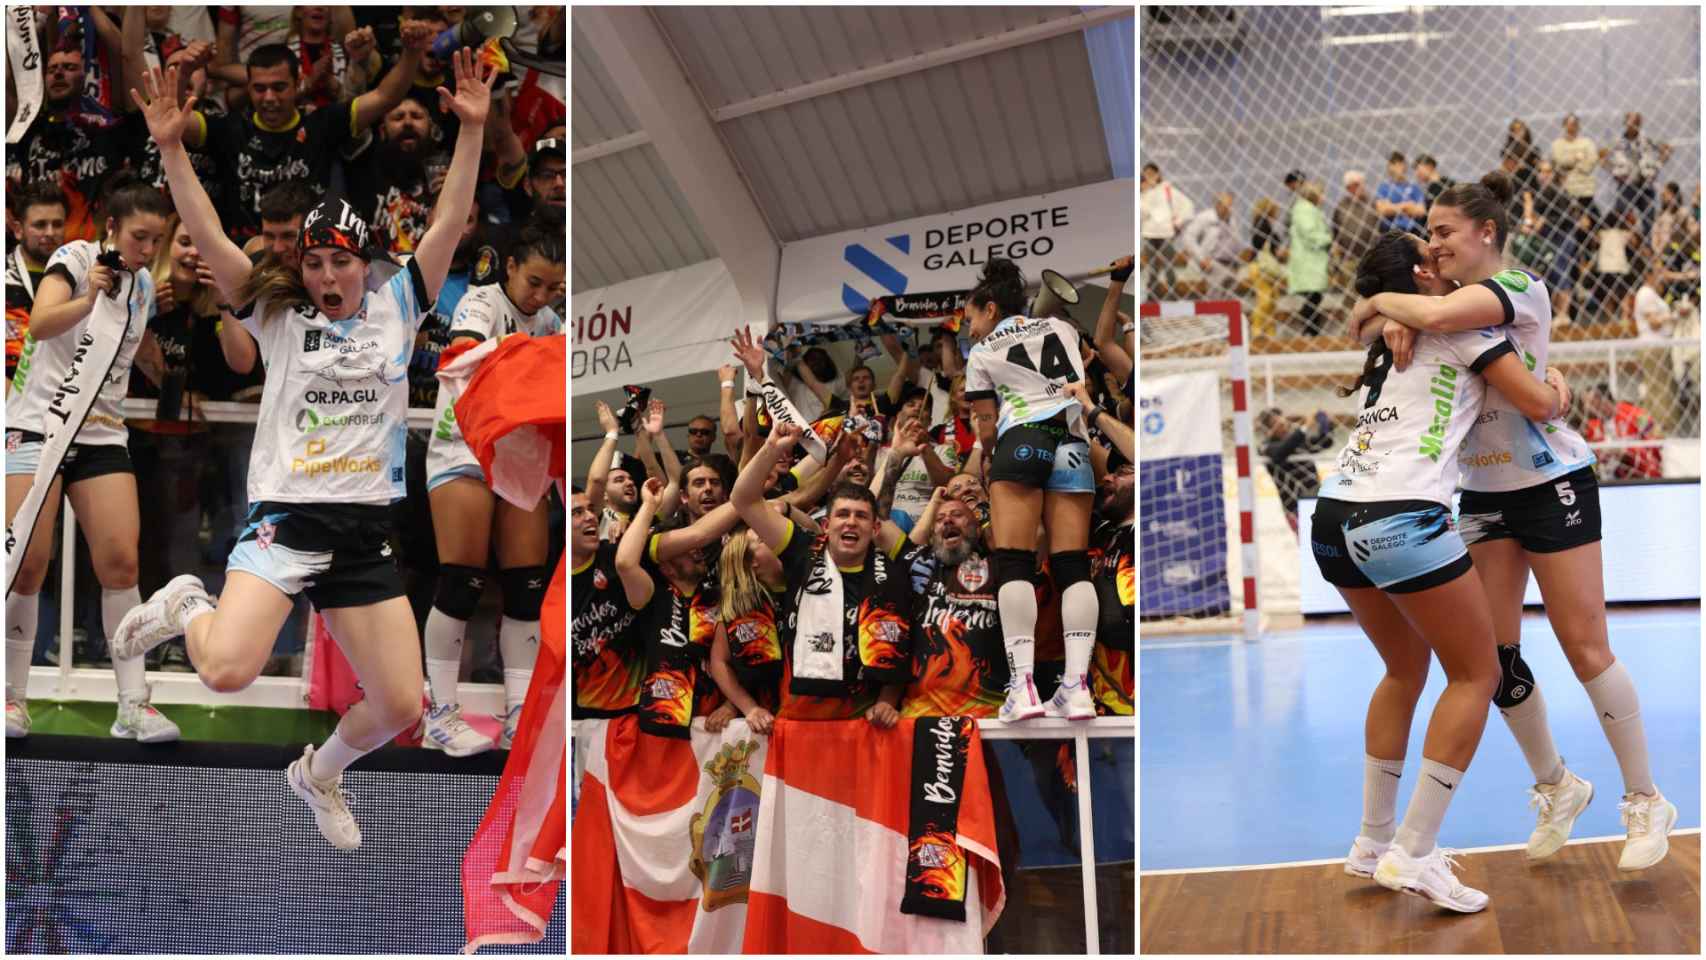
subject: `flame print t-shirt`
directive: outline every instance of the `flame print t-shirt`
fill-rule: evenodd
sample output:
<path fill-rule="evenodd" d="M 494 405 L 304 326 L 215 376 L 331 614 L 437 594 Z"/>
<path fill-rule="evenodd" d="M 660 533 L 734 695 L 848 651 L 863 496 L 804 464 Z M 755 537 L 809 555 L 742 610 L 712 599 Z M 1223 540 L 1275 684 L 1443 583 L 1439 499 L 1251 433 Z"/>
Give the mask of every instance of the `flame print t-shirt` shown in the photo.
<path fill-rule="evenodd" d="M 645 668 L 644 652 L 631 642 L 639 635 L 630 629 L 636 616 L 628 604 L 614 564 L 616 544 L 600 540 L 595 556 L 582 567 L 572 570 L 570 639 L 573 645 L 574 711 L 575 718 L 610 717 L 633 711 L 639 703 Z"/>
<path fill-rule="evenodd" d="M 954 567 L 943 566 L 923 547 L 930 571 L 914 604 L 913 679 L 906 692 L 901 711 L 903 717 L 946 716 L 995 717 L 1005 699 L 1009 670 L 1000 625 L 995 583 L 988 557 L 975 553 Z"/>
<path fill-rule="evenodd" d="M 1105 522 L 1096 528 L 1091 539 L 1090 553 L 1092 578 L 1098 593 L 1099 625 L 1090 668 L 1092 693 L 1100 714 L 1132 716 L 1134 700 L 1133 652 L 1135 631 L 1134 609 L 1135 599 L 1135 525 L 1130 522 L 1120 524 Z"/>

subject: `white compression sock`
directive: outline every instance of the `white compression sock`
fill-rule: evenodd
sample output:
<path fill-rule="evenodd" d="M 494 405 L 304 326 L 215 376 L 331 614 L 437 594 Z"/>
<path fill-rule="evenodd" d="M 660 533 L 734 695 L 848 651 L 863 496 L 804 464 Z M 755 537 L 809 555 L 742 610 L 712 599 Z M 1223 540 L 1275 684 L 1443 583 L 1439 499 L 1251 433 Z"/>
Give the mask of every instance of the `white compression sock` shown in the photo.
<path fill-rule="evenodd" d="M 1413 857 L 1426 857 L 1435 847 L 1443 819 L 1454 793 L 1464 774 L 1443 764 L 1424 758 L 1421 765 L 1420 774 L 1402 825 L 1396 833 L 1395 840 Z"/>
<path fill-rule="evenodd" d="M 1034 638 L 1037 615 L 1035 588 L 1031 583 L 1024 581 L 1007 581 L 998 588 L 998 606 L 1005 647 L 1013 678 L 1034 672 Z"/>
<path fill-rule="evenodd" d="M 1508 709 L 1501 708 L 1500 712 L 1525 757 L 1538 784 L 1556 784 L 1563 778 L 1564 766 L 1550 732 L 1545 702 L 1541 689 L 1535 686 L 1523 701 Z"/>
<path fill-rule="evenodd" d="M 5 678 L 7 699 L 23 701 L 26 697 L 28 674 L 38 624 L 39 594 L 23 594 L 15 593 L 5 600 L 6 634 Z"/>
<path fill-rule="evenodd" d="M 1384 760 L 1365 754 L 1365 771 L 1363 791 L 1363 811 L 1360 834 L 1376 842 L 1391 843 L 1395 833 L 1395 806 L 1404 760 Z"/>
<path fill-rule="evenodd" d="M 372 750 L 361 750 L 349 745 L 342 736 L 341 729 L 335 731 L 327 741 L 312 754 L 308 774 L 315 780 L 323 784 L 331 782 L 354 762 Z"/>
<path fill-rule="evenodd" d="M 1098 598 L 1093 584 L 1088 581 L 1079 581 L 1068 586 L 1061 596 L 1061 612 L 1065 651 L 1065 679 L 1076 683 L 1087 674 L 1099 615 Z"/>
<path fill-rule="evenodd" d="M 434 706 L 458 704 L 457 686 L 467 625 L 467 621 L 453 618 L 435 606 L 430 612 L 424 627 L 425 667 Z"/>
<path fill-rule="evenodd" d="M 139 589 L 133 586 L 119 590 L 102 589 L 101 603 L 103 627 L 109 646 L 120 622 L 127 613 L 142 602 Z M 139 656 L 126 660 L 116 657 L 112 658 L 119 695 L 133 697 L 142 696 L 146 689 L 144 656 Z"/>
<path fill-rule="evenodd" d="M 1632 679 L 1620 660 L 1614 660 L 1611 666 L 1584 685 L 1603 729 L 1620 765 L 1626 793 L 1654 794 L 1654 789 L 1638 697 Z"/>
<path fill-rule="evenodd" d="M 499 647 L 503 669 L 506 713 L 524 702 L 539 650 L 539 621 L 521 621 L 504 618 L 500 626 Z"/>

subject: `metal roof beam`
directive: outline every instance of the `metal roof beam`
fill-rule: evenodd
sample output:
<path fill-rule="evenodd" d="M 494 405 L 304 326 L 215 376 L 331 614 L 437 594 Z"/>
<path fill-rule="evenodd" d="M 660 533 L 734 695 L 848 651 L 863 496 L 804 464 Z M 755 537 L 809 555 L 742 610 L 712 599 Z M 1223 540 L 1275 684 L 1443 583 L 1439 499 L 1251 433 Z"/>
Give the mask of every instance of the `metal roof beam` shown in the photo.
<path fill-rule="evenodd" d="M 962 43 L 789 88 L 727 105 L 710 111 L 712 119 L 720 123 L 744 116 L 948 64 L 1080 31 L 1100 24 L 1134 16 L 1135 8 L 1127 6 L 1102 8 Z"/>
<path fill-rule="evenodd" d="M 642 130 L 626 134 L 573 150 L 571 161 L 575 165 L 642 146 L 651 142 L 649 134 Z"/>
<path fill-rule="evenodd" d="M 781 246 L 658 23 L 641 7 L 585 6 L 576 11 L 575 25 L 599 53 L 600 60 L 628 106 L 730 272 L 743 301 L 742 322 L 767 330 L 774 315 L 773 301 L 779 272 Z"/>

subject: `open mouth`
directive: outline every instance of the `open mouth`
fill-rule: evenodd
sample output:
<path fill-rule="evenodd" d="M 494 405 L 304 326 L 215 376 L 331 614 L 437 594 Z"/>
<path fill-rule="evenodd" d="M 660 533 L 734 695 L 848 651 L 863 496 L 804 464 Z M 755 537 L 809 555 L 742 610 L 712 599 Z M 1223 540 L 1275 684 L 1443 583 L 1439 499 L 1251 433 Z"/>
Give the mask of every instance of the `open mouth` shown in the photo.
<path fill-rule="evenodd" d="M 855 531 L 847 530 L 841 533 L 838 538 L 840 542 L 844 547 L 848 547 L 857 545 L 859 537 Z"/>
<path fill-rule="evenodd" d="M 327 293 L 323 295 L 323 302 L 328 309 L 337 309 L 342 306 L 343 301 L 341 294 L 335 293 Z"/>

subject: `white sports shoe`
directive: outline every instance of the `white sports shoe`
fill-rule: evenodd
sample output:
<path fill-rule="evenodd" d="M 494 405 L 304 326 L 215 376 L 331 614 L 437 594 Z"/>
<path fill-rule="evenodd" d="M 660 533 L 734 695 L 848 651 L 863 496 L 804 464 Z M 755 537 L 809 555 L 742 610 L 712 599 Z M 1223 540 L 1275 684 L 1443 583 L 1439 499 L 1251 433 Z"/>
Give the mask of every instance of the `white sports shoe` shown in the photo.
<path fill-rule="evenodd" d="M 31 728 L 31 719 L 24 701 L 8 699 L 6 703 L 6 730 L 5 737 L 10 738 L 22 738 L 29 735 Z"/>
<path fill-rule="evenodd" d="M 122 694 L 119 698 L 117 716 L 110 730 L 111 736 L 124 739 L 133 739 L 143 743 L 153 743 L 177 741 L 182 733 L 177 725 L 151 705 L 151 685 L 146 685 L 142 694 L 136 697 L 128 697 Z"/>
<path fill-rule="evenodd" d="M 507 711 L 503 718 L 502 732 L 497 742 L 497 748 L 501 750 L 510 750 L 518 727 L 518 723 L 522 710 L 522 705 L 518 704 Z"/>
<path fill-rule="evenodd" d="M 1653 795 L 1627 794 L 1619 805 L 1622 821 L 1627 829 L 1626 843 L 1618 865 L 1621 871 L 1637 871 L 1653 866 L 1668 854 L 1668 834 L 1673 829 L 1678 816 L 1677 808 L 1662 796 L 1655 786 Z"/>
<path fill-rule="evenodd" d="M 1564 776 L 1556 785 L 1536 784 L 1530 790 L 1530 806 L 1538 810 L 1537 823 L 1527 845 L 1527 858 L 1532 861 L 1542 860 L 1555 854 L 1568 840 L 1575 821 L 1588 806 L 1594 795 L 1593 785 L 1567 769 Z"/>
<path fill-rule="evenodd" d="M 183 575 L 173 579 L 148 599 L 130 610 L 120 622 L 109 645 L 113 658 L 126 659 L 142 656 L 157 646 L 175 637 L 184 635 L 184 627 L 191 614 L 204 608 L 211 610 L 213 603 L 200 579 L 192 575 Z"/>
<path fill-rule="evenodd" d="M 1457 865 L 1452 858 L 1455 852 L 1437 847 L 1426 857 L 1412 858 L 1398 843 L 1393 843 L 1381 857 L 1374 873 L 1374 880 L 1384 887 L 1424 898 L 1444 908 L 1463 913 L 1474 913 L 1484 909 L 1488 901 L 1487 894 L 1460 883 L 1453 871 Z"/>
<path fill-rule="evenodd" d="M 490 750 L 493 746 L 492 740 L 472 728 L 462 717 L 460 704 L 434 704 L 423 716 L 424 731 L 422 739 L 422 747 L 439 750 L 452 757 L 467 757 Z"/>
<path fill-rule="evenodd" d="M 1030 672 L 1010 678 L 1006 699 L 998 713 L 998 719 L 1009 723 L 1032 719 L 1043 715 L 1046 708 L 1037 695 L 1034 677 Z"/>
<path fill-rule="evenodd" d="M 319 783 L 308 774 L 314 747 L 308 744 L 302 757 L 293 762 L 287 770 L 287 783 L 292 791 L 311 806 L 318 830 L 326 840 L 340 850 L 354 850 L 361 845 L 361 832 L 348 806 L 350 796 L 341 789 L 342 773 L 329 784 Z"/>
<path fill-rule="evenodd" d="M 1084 675 L 1080 675 L 1075 682 L 1063 678 L 1052 698 L 1044 707 L 1044 715 L 1051 717 L 1072 720 L 1092 719 L 1095 715 L 1095 703 L 1088 690 L 1087 679 Z"/>
<path fill-rule="evenodd" d="M 1345 861 L 1344 870 L 1348 875 L 1366 878 L 1372 878 L 1382 856 L 1391 845 L 1390 841 L 1383 843 L 1359 834 L 1353 842 L 1353 846 Z"/>

